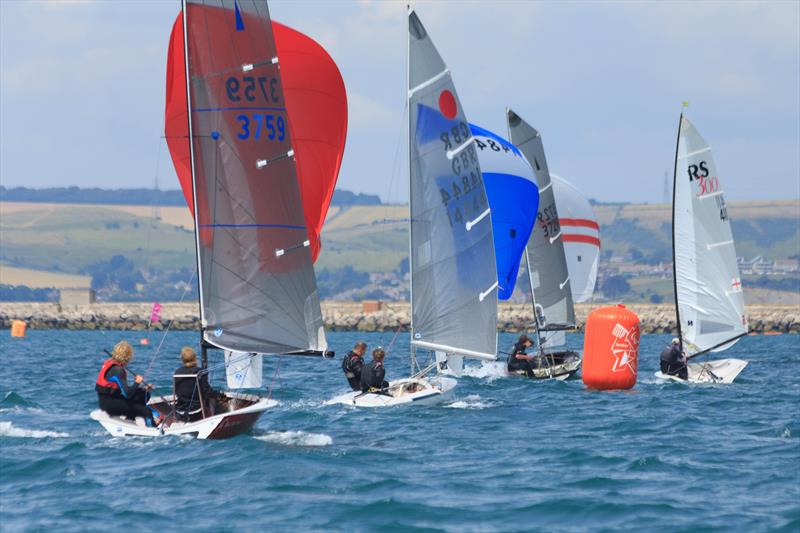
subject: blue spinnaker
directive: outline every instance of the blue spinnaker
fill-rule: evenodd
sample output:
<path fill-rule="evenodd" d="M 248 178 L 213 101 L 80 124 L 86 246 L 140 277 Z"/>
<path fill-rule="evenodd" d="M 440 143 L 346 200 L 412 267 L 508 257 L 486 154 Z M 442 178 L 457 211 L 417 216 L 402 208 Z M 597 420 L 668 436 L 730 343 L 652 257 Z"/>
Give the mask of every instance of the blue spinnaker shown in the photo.
<path fill-rule="evenodd" d="M 503 301 L 510 298 L 514 289 L 521 259 L 535 222 L 538 208 L 539 193 L 535 175 L 532 168 L 518 149 L 507 140 L 473 124 L 469 124 L 474 137 L 485 187 L 491 211 L 495 253 L 499 286 L 498 298 Z"/>

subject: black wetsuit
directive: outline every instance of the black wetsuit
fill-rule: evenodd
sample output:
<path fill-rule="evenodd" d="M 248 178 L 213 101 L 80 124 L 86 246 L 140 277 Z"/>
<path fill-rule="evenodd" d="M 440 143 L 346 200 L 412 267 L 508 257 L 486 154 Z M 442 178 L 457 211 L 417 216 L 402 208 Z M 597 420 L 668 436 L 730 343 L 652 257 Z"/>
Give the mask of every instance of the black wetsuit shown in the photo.
<path fill-rule="evenodd" d="M 667 346 L 661 353 L 660 358 L 660 368 L 662 373 L 675 376 L 685 380 L 688 379 L 688 369 L 678 345 Z"/>
<path fill-rule="evenodd" d="M 113 365 L 106 372 L 104 377 L 107 381 L 116 383 L 116 388 L 100 386 L 96 384 L 96 390 L 100 409 L 112 416 L 121 416 L 132 420 L 138 417 L 142 417 L 150 427 L 154 426 L 153 411 L 146 404 L 149 395 L 139 384 L 127 385 L 127 373 L 124 367 L 119 365 Z"/>
<path fill-rule="evenodd" d="M 524 370 L 527 377 L 531 378 L 535 377 L 533 371 L 530 361 L 522 359 L 517 359 L 516 355 L 526 355 L 526 347 L 524 343 L 517 342 L 512 349 L 512 351 L 508 358 L 508 372 L 514 372 L 520 370 Z"/>
<path fill-rule="evenodd" d="M 364 364 L 363 358 L 352 351 L 348 351 L 342 362 L 342 369 L 352 390 L 361 390 L 361 375 Z"/>
<path fill-rule="evenodd" d="M 367 392 L 371 389 L 385 389 L 389 384 L 384 380 L 385 376 L 385 368 L 382 362 L 372 360 L 371 362 L 363 367 L 360 380 L 360 387 L 363 392 Z"/>
<path fill-rule="evenodd" d="M 211 416 L 211 407 L 215 405 L 214 400 L 221 394 L 212 388 L 208 381 L 208 374 L 204 371 L 198 378 L 198 373 L 202 370 L 197 366 L 190 367 L 182 366 L 175 370 L 173 375 L 176 399 L 176 410 L 181 417 L 195 419 L 202 417 L 201 398 L 206 408 L 206 414 Z"/>

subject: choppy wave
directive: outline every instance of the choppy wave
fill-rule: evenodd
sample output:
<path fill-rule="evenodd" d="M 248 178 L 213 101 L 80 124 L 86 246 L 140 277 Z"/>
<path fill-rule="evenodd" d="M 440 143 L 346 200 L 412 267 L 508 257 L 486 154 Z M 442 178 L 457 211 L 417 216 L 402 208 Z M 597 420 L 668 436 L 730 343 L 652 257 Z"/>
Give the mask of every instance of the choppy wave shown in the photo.
<path fill-rule="evenodd" d="M 9 411 L 40 410 L 39 405 L 32 401 L 25 398 L 14 391 L 9 391 L 4 396 L 2 400 L 0 400 L 0 412 Z"/>
<path fill-rule="evenodd" d="M 302 431 L 283 431 L 281 432 L 271 432 L 261 435 L 254 436 L 256 439 L 267 442 L 279 444 L 287 446 L 320 447 L 332 445 L 333 440 L 329 435 L 317 433 L 309 433 Z"/>
<path fill-rule="evenodd" d="M 14 426 L 12 422 L 2 421 L 4 422 L 0 422 L 0 437 L 36 438 L 54 438 L 67 437 L 70 435 L 66 433 L 52 431 L 27 429 Z"/>
<path fill-rule="evenodd" d="M 457 400 L 447 406 L 448 407 L 458 409 L 485 409 L 493 406 L 492 402 L 482 401 L 480 395 L 474 394 L 476 395 L 470 395 L 463 399 Z"/>
<path fill-rule="evenodd" d="M 666 336 L 643 335 L 636 389 L 625 393 L 589 393 L 579 381 L 505 379 L 505 363 L 483 364 L 470 361 L 451 401 L 429 406 L 411 405 L 401 409 L 326 408 L 323 403 L 348 389 L 338 359 L 333 361 L 298 357 L 280 358 L 281 379 L 272 392 L 283 404 L 264 413 L 251 434 L 220 441 L 205 441 L 189 437 L 121 438 L 110 435 L 88 414 L 98 406 L 93 384 L 106 347 L 118 339 L 138 340 L 138 332 L 36 331 L 23 343 L 11 343 L 0 334 L 0 409 L 0 470 L 4 482 L 0 521 L 8 531 L 28 531 L 45 524 L 63 531 L 79 531 L 85 523 L 98 523 L 112 515 L 120 528 L 174 528 L 174 509 L 184 509 L 180 524 L 187 530 L 258 530 L 269 516 L 271 529 L 312 531 L 379 530 L 505 531 L 611 529 L 795 530 L 800 522 L 800 487 L 797 483 L 797 458 L 800 454 L 800 373 L 800 336 L 744 338 L 725 355 L 752 361 L 732 386 L 696 387 L 658 383 L 653 377 Z M 182 345 L 197 345 L 197 332 L 173 332 L 165 342 L 164 353 L 148 374 L 159 387 L 169 388 Z M 328 337 L 333 347 L 348 347 L 358 340 L 377 345 L 381 334 L 333 332 Z M 55 391 L 42 386 L 40 365 L 56 346 L 70 346 L 71 357 L 48 358 L 48 371 L 59 378 Z M 387 357 L 387 380 L 408 375 L 407 360 Z M 122 486 L 129 486 L 135 500 L 107 498 Z M 271 375 L 280 361 L 264 357 L 265 375 Z M 212 386 L 224 387 L 224 371 L 211 375 Z M 407 336 L 400 335 L 396 352 L 410 351 Z M 143 372 L 148 358 L 145 352 L 132 367 Z M 579 347 L 581 336 L 567 335 L 572 348 Z M 501 334 L 501 344 L 511 344 L 514 336 Z M 729 474 L 732 457 L 736 463 L 736 477 Z"/>
<path fill-rule="evenodd" d="M 480 379 L 485 379 L 492 381 L 501 378 L 507 377 L 508 373 L 506 369 L 506 362 L 483 362 L 479 365 L 465 365 L 463 371 L 463 375 Z"/>

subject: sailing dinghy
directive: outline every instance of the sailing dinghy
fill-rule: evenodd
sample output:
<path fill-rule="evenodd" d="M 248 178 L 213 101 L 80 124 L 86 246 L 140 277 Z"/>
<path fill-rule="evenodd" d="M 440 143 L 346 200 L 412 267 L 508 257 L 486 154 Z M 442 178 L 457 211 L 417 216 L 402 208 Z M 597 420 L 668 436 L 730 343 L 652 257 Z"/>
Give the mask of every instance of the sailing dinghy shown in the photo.
<path fill-rule="evenodd" d="M 367 392 L 354 391 L 332 399 L 328 403 L 370 407 L 438 403 L 452 395 L 457 380 L 440 375 L 426 377 L 434 370 L 446 369 L 457 374 L 465 357 L 494 362 L 497 351 L 497 296 L 498 280 L 495 262 L 485 259 L 495 258 L 490 211 L 473 138 L 449 71 L 415 12 L 408 10 L 409 46 L 408 99 L 410 210 L 411 330 L 412 370 L 419 369 L 412 377 L 391 381 L 386 390 Z M 435 361 L 420 370 L 415 351 L 434 353 Z"/>
<path fill-rule="evenodd" d="M 738 268 L 731 227 L 721 186 L 710 147 L 687 118 L 681 115 L 680 119 L 674 170 L 672 227 L 673 231 L 673 272 L 678 330 L 682 350 L 689 359 L 730 348 L 748 331 L 740 274 Z M 748 363 L 742 359 L 721 359 L 688 364 L 688 383 L 732 383 Z M 660 378 L 683 381 L 675 376 L 665 375 L 659 371 L 655 375 Z"/>
<path fill-rule="evenodd" d="M 314 274 L 310 242 L 295 161 L 293 138 L 282 86 L 278 57 L 266 2 L 258 0 L 185 0 L 171 37 L 167 71 L 166 135 L 175 167 L 187 195 L 194 218 L 199 286 L 203 372 L 208 370 L 208 350 L 225 350 L 227 366 L 240 371 L 240 386 L 252 386 L 246 375 L 255 367 L 249 360 L 243 375 L 240 365 L 244 359 L 270 354 L 325 355 L 327 347 Z M 227 438 L 249 431 L 263 413 L 278 402 L 255 395 L 228 392 L 213 413 L 204 402 L 200 419 L 182 420 L 175 412 L 173 395 L 153 398 L 148 404 L 165 416 L 159 428 L 151 428 L 95 410 L 91 416 L 114 436 L 191 435 L 200 438 Z"/>
<path fill-rule="evenodd" d="M 510 140 L 521 151 L 535 172 L 539 186 L 539 201 L 536 226 L 532 232 L 525 251 L 525 256 L 531 293 L 538 353 L 537 364 L 532 363 L 535 379 L 567 379 L 579 369 L 581 362 L 580 353 L 565 348 L 566 339 L 565 331 L 575 329 L 575 316 L 570 279 L 556 200 L 540 134 L 513 111 L 507 109 L 507 120 Z M 525 375 L 525 371 L 517 371 L 516 374 Z"/>

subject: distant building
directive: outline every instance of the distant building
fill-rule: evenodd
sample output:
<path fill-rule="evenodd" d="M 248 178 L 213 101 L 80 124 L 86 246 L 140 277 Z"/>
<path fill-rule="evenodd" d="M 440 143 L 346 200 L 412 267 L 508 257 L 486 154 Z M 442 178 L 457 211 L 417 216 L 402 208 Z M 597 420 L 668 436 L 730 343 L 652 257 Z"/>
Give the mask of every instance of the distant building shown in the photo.
<path fill-rule="evenodd" d="M 793 259 L 780 259 L 774 261 L 773 268 L 774 272 L 779 273 L 789 273 L 796 272 L 800 271 L 800 261 Z"/>
<path fill-rule="evenodd" d="M 60 296 L 59 303 L 62 307 L 67 306 L 83 306 L 93 304 L 95 301 L 95 292 L 93 289 L 86 287 L 68 287 L 60 289 Z"/>

